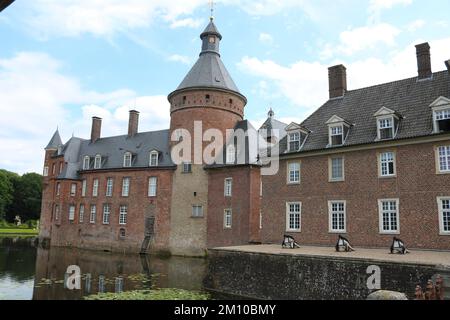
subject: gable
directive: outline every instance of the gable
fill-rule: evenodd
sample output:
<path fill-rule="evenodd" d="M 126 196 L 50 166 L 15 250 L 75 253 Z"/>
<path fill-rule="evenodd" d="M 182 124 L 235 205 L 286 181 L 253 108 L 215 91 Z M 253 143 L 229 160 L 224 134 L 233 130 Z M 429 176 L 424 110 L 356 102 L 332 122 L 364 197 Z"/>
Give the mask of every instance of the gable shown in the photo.
<path fill-rule="evenodd" d="M 447 98 L 443 96 L 441 96 L 435 100 L 430 106 L 432 108 L 436 108 L 440 107 L 449 106 L 450 108 L 450 99 Z"/>

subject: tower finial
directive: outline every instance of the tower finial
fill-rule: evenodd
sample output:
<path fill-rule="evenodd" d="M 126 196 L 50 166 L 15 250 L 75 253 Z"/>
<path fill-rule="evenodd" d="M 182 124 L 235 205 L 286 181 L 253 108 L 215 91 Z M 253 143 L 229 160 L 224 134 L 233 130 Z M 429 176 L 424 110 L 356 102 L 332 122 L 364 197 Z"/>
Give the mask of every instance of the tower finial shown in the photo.
<path fill-rule="evenodd" d="M 210 20 L 213 21 L 214 19 L 214 7 L 215 3 L 214 0 L 209 0 L 210 12 L 211 10 Z"/>

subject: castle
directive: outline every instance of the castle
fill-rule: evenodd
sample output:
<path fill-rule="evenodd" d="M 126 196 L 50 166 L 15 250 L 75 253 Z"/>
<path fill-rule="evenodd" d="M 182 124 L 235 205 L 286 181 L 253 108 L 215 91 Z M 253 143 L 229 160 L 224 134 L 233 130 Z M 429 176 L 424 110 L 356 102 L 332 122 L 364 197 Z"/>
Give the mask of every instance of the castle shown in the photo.
<path fill-rule="evenodd" d="M 285 124 L 276 120 L 272 109 L 262 127 L 257 130 L 243 117 L 247 99 L 236 86 L 221 59 L 219 48 L 222 37 L 212 19 L 201 35 L 202 49 L 198 60 L 176 90 L 169 94 L 171 120 L 169 129 L 161 131 L 138 132 L 139 112 L 131 110 L 127 134 L 113 137 L 101 137 L 101 118 L 93 117 L 90 139 L 72 138 L 63 144 L 57 130 L 45 150 L 40 239 L 48 240 L 52 246 L 68 246 L 100 250 L 147 253 L 168 252 L 175 255 L 203 256 L 210 247 L 265 243 L 281 243 L 284 234 L 292 235 L 301 244 L 334 246 L 338 235 L 346 235 L 354 246 L 389 247 L 393 236 L 401 237 L 410 248 L 450 250 L 450 60 L 445 62 L 447 70 L 433 73 L 431 67 L 430 46 L 426 43 L 417 46 L 418 76 L 407 79 L 356 90 L 347 90 L 346 68 L 342 65 L 329 68 L 329 100 L 302 123 Z M 183 143 L 196 145 L 200 152 L 183 150 L 174 160 L 174 149 Z M 219 145 L 221 152 L 212 151 L 213 163 L 201 157 L 211 144 Z M 269 175 L 266 169 L 275 163 L 279 168 Z M 242 142 L 231 130 L 245 134 Z"/>

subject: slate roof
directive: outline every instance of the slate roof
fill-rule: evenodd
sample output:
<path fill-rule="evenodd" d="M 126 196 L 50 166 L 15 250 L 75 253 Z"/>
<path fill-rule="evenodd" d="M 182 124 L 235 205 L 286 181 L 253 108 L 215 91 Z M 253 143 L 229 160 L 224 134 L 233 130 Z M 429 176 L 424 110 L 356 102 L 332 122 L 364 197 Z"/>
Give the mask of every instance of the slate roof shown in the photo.
<path fill-rule="evenodd" d="M 232 91 L 240 94 L 239 90 L 230 75 L 222 61 L 218 50 L 218 43 L 213 51 L 206 48 L 203 48 L 198 60 L 185 77 L 176 90 L 177 91 L 190 88 L 217 88 Z M 213 21 L 210 21 L 204 32 L 201 35 L 202 40 L 206 36 L 211 34 L 215 35 L 222 39 L 222 38 Z"/>
<path fill-rule="evenodd" d="M 58 177 L 60 179 L 78 179 L 78 171 L 82 170 L 83 157 L 87 156 L 91 156 L 91 168 L 93 168 L 94 157 L 99 153 L 102 157 L 102 169 L 119 169 L 123 168 L 123 157 L 126 151 L 132 153 L 132 168 L 148 168 L 150 152 L 155 150 L 159 152 L 158 168 L 165 167 L 173 167 L 174 165 L 170 156 L 169 141 L 170 143 L 169 130 L 161 130 L 163 131 L 145 132 L 139 133 L 130 138 L 126 135 L 102 138 L 93 143 L 88 140 L 73 137 L 62 148 L 62 154 L 67 164 L 64 170 Z"/>
<path fill-rule="evenodd" d="M 56 149 L 63 144 L 61 139 L 60 137 L 59 130 L 57 129 L 50 140 L 46 148 L 44 149 Z"/>
<path fill-rule="evenodd" d="M 380 108 L 385 107 L 393 110 L 403 116 L 399 124 L 398 132 L 394 140 L 411 138 L 432 135 L 433 131 L 432 114 L 430 106 L 439 96 L 450 98 L 450 75 L 448 71 L 435 72 L 431 80 L 418 81 L 416 77 L 349 91 L 343 97 L 329 100 L 300 125 L 312 130 L 300 152 L 326 149 L 328 144 L 328 126 L 324 123 L 335 114 L 352 124 L 344 145 L 336 148 L 340 148 L 348 146 L 375 143 L 377 136 L 377 128 L 375 114 Z M 287 136 L 280 141 L 280 153 L 284 153 L 287 148 Z"/>

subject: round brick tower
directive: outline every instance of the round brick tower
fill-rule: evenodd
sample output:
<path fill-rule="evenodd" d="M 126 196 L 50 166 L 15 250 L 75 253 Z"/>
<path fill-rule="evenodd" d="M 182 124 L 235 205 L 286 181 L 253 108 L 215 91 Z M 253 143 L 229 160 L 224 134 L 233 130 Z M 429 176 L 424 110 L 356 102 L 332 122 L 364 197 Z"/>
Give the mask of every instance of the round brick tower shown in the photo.
<path fill-rule="evenodd" d="M 247 100 L 239 91 L 223 63 L 220 57 L 219 49 L 222 38 L 215 25 L 212 18 L 210 22 L 200 37 L 202 41 L 202 50 L 198 60 L 176 90 L 169 95 L 168 99 L 171 105 L 171 132 L 180 128 L 188 130 L 193 134 L 194 121 L 202 121 L 203 132 L 208 129 L 212 128 L 219 129 L 225 138 L 226 129 L 233 129 L 238 121 L 243 120 L 244 110 Z"/>
<path fill-rule="evenodd" d="M 212 19 L 200 37 L 202 41 L 202 49 L 199 58 L 177 89 L 168 96 L 171 107 L 171 115 L 170 134 L 179 129 L 188 130 L 191 135 L 192 155 L 194 151 L 194 141 L 202 141 L 203 133 L 209 129 L 219 129 L 225 142 L 227 129 L 233 129 L 239 121 L 243 120 L 244 110 L 247 100 L 239 91 L 220 58 L 219 47 L 222 38 Z M 173 175 L 170 222 L 170 251 L 176 255 L 204 256 L 207 245 L 207 229 L 209 178 L 208 173 L 204 168 L 205 161 L 192 156 L 191 166 L 178 165 Z M 201 122 L 201 130 L 194 135 L 194 126 L 196 122 Z M 207 142 L 199 143 L 203 146 L 202 154 Z M 171 142 L 172 148 L 178 142 Z M 177 140 L 178 134 L 173 136 Z"/>

